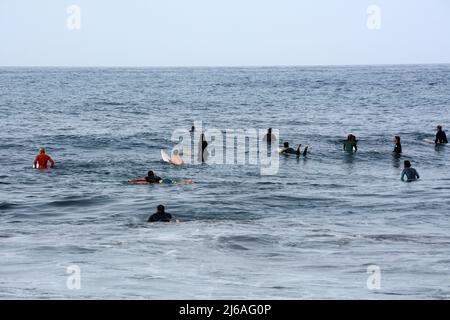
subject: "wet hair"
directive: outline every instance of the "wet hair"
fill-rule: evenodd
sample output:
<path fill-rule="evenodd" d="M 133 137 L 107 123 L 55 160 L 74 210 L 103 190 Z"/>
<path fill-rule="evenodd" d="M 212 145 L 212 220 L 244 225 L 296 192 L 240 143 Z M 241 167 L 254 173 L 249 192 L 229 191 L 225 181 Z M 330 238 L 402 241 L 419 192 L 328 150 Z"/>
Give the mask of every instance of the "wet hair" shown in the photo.
<path fill-rule="evenodd" d="M 442 130 L 442 126 L 440 125 L 438 125 L 437 128 L 440 132 Z"/>
<path fill-rule="evenodd" d="M 289 143 L 288 142 L 284 142 L 284 147 L 287 148 L 289 147 Z"/>
<path fill-rule="evenodd" d="M 395 138 L 397 143 L 400 143 L 401 141 L 401 140 L 400 136 L 394 136 L 394 138 Z"/>
<path fill-rule="evenodd" d="M 160 205 L 157 206 L 157 211 L 160 212 L 165 212 L 165 207 L 164 206 L 160 204 Z"/>
<path fill-rule="evenodd" d="M 352 134 L 348 134 L 347 139 L 349 141 L 354 140 L 354 136 Z"/>
<path fill-rule="evenodd" d="M 411 166 L 411 164 L 409 160 L 405 160 L 404 163 L 404 167 L 406 168 L 410 168 Z"/>
<path fill-rule="evenodd" d="M 45 148 L 41 147 L 39 150 L 39 154 L 45 154 L 46 153 Z"/>
<path fill-rule="evenodd" d="M 152 178 L 156 176 L 155 175 L 153 171 L 148 171 L 147 176 Z"/>

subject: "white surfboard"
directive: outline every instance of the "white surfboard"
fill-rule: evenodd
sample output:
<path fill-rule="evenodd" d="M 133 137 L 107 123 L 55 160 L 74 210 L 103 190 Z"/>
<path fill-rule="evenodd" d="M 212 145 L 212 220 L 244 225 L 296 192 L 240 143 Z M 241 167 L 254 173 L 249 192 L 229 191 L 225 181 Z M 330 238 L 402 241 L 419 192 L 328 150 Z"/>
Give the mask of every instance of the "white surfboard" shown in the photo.
<path fill-rule="evenodd" d="M 435 144 L 435 141 L 430 139 L 423 139 L 423 141 L 431 144 Z"/>
<path fill-rule="evenodd" d="M 162 148 L 161 151 L 161 156 L 163 161 L 169 163 L 171 163 L 171 158 Z"/>

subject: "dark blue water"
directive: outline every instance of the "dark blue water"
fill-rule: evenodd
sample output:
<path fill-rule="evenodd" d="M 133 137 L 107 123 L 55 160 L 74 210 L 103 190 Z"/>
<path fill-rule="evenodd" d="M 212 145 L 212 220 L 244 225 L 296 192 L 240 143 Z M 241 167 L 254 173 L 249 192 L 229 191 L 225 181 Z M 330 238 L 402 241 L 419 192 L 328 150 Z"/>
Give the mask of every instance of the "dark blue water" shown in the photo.
<path fill-rule="evenodd" d="M 4 68 L 0 70 L 0 272 L 0 296 L 4 298 L 78 298 L 83 297 L 210 298 L 449 298 L 450 242 L 449 147 L 436 148 L 423 139 L 433 139 L 435 125 L 450 126 L 450 65 L 416 66 L 257 68 L 85 69 Z M 233 129 L 279 129 L 282 141 L 312 144 L 307 159 L 281 158 L 277 175 L 263 176 L 256 165 L 203 165 L 171 166 L 161 161 L 159 150 L 174 147 L 170 137 L 174 129 L 191 127 L 193 121 L 202 121 L 204 128 Z M 194 185 L 130 185 L 126 179 L 144 175 L 150 168 L 163 177 L 196 180 Z M 145 221 L 158 204 L 164 204 L 168 211 L 182 220 L 181 224 L 147 225 Z M 34 156 L 42 145 L 57 162 L 54 170 L 40 171 L 31 169 Z M 404 159 L 410 160 L 422 176 L 419 182 L 401 183 L 400 175 Z M 75 264 L 81 268 L 81 290 L 68 290 L 66 268 Z M 344 154 L 338 141 L 353 132 L 359 140 L 359 151 L 353 155 Z M 381 268 L 381 289 L 369 290 L 366 284 L 370 264 Z M 395 134 L 401 134 L 404 152 L 401 158 L 393 158 L 391 138 Z"/>

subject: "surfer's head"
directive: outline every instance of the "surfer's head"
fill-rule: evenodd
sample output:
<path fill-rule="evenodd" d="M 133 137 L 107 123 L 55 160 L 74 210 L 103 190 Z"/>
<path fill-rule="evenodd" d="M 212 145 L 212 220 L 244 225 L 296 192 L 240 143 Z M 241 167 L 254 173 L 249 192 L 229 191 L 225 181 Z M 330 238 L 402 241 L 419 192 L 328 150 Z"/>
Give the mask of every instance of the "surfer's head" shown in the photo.
<path fill-rule="evenodd" d="M 394 143 L 395 143 L 399 144 L 401 140 L 400 136 L 394 136 L 394 140 L 393 138 Z"/>
<path fill-rule="evenodd" d="M 283 146 L 284 144 L 284 148 L 289 148 L 289 142 L 284 142 Z"/>
<path fill-rule="evenodd" d="M 409 160 L 405 160 L 404 163 L 404 167 L 406 168 L 410 168 L 411 166 L 411 164 Z"/>
<path fill-rule="evenodd" d="M 154 178 L 155 176 L 154 172 L 152 171 L 148 171 L 148 172 L 147 176 L 151 178 Z"/>
<path fill-rule="evenodd" d="M 39 150 L 39 154 L 45 154 L 46 153 L 45 148 L 42 148 L 42 146 Z"/>
<path fill-rule="evenodd" d="M 436 131 L 440 131 L 438 132 L 442 131 L 442 126 L 440 125 L 438 125 L 436 129 L 438 130 Z"/>
<path fill-rule="evenodd" d="M 157 208 L 157 212 L 160 213 L 164 213 L 165 211 L 165 207 L 162 205 L 158 205 Z"/>

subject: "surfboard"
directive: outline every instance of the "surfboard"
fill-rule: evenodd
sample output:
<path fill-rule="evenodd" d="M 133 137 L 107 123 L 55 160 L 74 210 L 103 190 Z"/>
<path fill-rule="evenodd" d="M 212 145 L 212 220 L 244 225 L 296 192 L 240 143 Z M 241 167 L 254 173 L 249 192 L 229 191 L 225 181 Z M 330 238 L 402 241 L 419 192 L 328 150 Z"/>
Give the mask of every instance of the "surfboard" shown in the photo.
<path fill-rule="evenodd" d="M 162 148 L 161 151 L 161 156 L 163 161 L 169 163 L 171 163 L 171 158 Z"/>
<path fill-rule="evenodd" d="M 423 141 L 431 144 L 435 144 L 435 141 L 430 139 L 423 139 Z"/>

